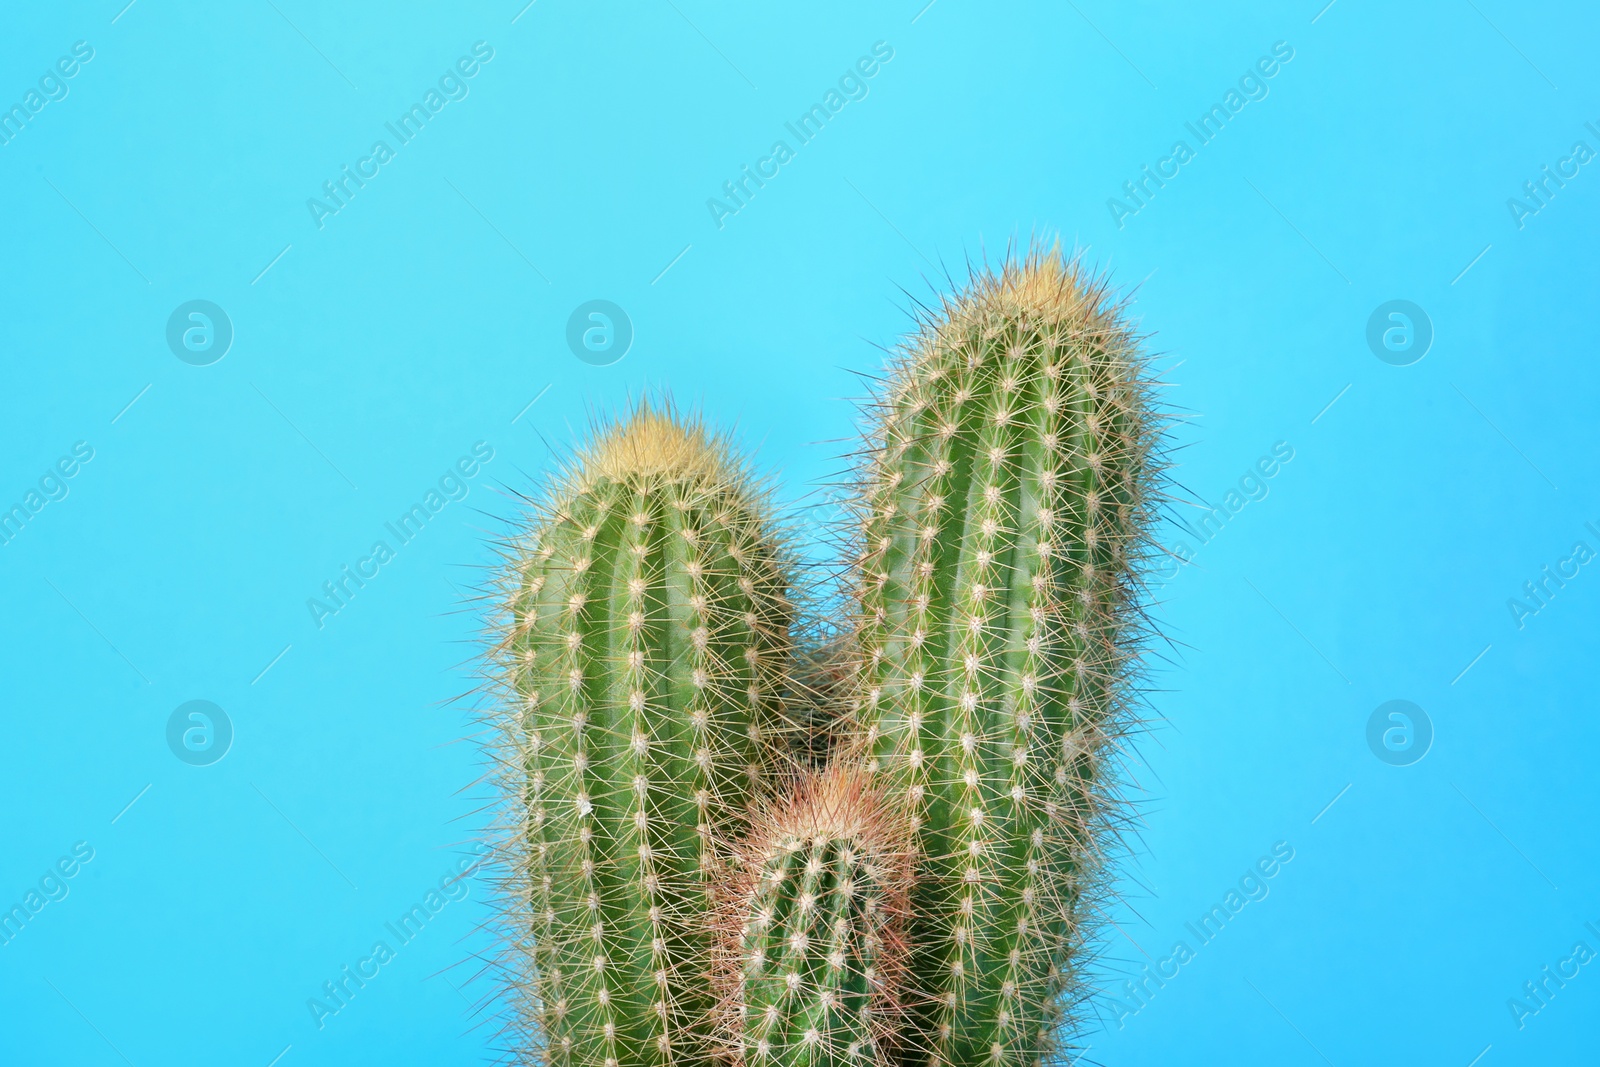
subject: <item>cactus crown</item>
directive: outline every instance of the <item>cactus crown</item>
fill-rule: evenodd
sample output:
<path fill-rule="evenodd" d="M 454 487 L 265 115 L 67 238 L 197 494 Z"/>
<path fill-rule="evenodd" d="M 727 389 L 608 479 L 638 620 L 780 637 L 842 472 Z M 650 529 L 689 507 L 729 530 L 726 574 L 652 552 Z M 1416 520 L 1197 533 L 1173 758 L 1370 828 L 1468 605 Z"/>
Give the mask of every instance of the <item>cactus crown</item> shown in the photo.
<path fill-rule="evenodd" d="M 642 482 L 653 477 L 693 480 L 706 490 L 746 490 L 745 495 L 753 497 L 746 487 L 751 478 L 735 457 L 730 443 L 709 433 L 698 419 L 677 415 L 669 404 L 660 406 L 640 404 L 629 417 L 599 428 L 592 442 L 566 472 L 566 488 L 569 495 L 591 486 L 596 479 Z"/>

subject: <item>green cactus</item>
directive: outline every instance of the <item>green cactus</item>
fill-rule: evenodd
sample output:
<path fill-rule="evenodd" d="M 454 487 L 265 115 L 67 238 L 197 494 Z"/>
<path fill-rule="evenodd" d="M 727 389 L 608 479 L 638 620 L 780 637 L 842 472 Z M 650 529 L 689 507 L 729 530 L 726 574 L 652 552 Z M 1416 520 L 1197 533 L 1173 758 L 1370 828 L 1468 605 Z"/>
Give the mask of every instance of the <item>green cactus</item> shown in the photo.
<path fill-rule="evenodd" d="M 903 822 L 867 788 L 861 774 L 832 770 L 809 778 L 762 817 L 739 853 L 735 876 L 722 902 L 722 939 L 718 962 L 727 1059 L 754 1067 L 878 1067 L 894 1038 L 897 1009 L 895 991 L 910 867 Z"/>
<path fill-rule="evenodd" d="M 744 830 L 752 804 L 783 775 L 793 742 L 782 707 L 791 653 L 790 557 L 761 490 L 724 440 L 658 406 L 642 405 L 628 419 L 602 429 L 556 484 L 514 559 L 512 617 L 501 647 L 520 701 L 526 844 L 522 856 L 528 931 L 520 1008 L 536 1062 L 554 1067 L 664 1067 L 707 1063 L 713 1002 L 709 974 L 714 888 L 724 877 L 720 847 Z"/>
<path fill-rule="evenodd" d="M 926 317 L 894 368 L 877 414 L 862 480 L 856 727 L 867 764 L 889 788 L 907 797 L 920 860 L 913 889 L 904 1063 L 940 1067 L 1031 1067 L 1059 1055 L 1063 1017 L 1081 995 L 1075 963 L 1094 879 L 1107 847 L 1110 740 L 1126 727 L 1137 698 L 1129 679 L 1141 632 L 1135 573 L 1153 511 L 1155 419 L 1138 344 L 1104 285 L 1055 251 L 1034 250 L 1025 260 L 974 276 L 969 288 Z"/>
<path fill-rule="evenodd" d="M 853 625 L 841 633 L 836 602 L 810 598 L 762 490 L 722 438 L 650 405 L 602 431 L 555 486 L 509 568 L 511 618 L 499 646 L 518 700 L 510 767 L 516 828 L 502 854 L 523 1052 L 543 1067 L 1033 1067 L 1065 1057 L 1064 1025 L 1084 995 L 1084 947 L 1115 821 L 1115 741 L 1137 717 L 1136 659 L 1143 640 L 1138 573 L 1156 506 L 1161 432 L 1139 343 L 1104 283 L 1050 249 L 973 276 L 970 286 L 927 316 L 892 368 L 861 469 Z"/>

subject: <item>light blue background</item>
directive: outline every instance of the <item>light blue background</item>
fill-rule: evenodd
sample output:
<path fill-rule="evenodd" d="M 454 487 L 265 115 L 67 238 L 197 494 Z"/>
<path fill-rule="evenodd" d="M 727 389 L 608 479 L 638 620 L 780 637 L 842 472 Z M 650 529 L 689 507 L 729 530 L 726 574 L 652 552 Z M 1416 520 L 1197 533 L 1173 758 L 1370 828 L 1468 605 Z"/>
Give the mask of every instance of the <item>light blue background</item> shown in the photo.
<path fill-rule="evenodd" d="M 1277 440 L 1296 455 L 1161 592 L 1157 724 L 1133 769 L 1146 799 L 1099 976 L 1108 993 L 1181 936 L 1277 840 L 1295 856 L 1217 938 L 1131 1018 L 1101 997 L 1087 1060 L 1109 1064 L 1535 1064 L 1592 1060 L 1600 1034 L 1600 965 L 1590 964 L 1519 1030 L 1506 1002 L 1600 925 L 1594 665 L 1600 571 L 1591 564 L 1519 631 L 1505 602 L 1600 523 L 1594 326 L 1600 174 L 1592 163 L 1520 230 L 1505 203 L 1600 121 L 1594 18 L 1578 3 L 1268 4 L 817 3 L 780 8 L 687 1 L 338 5 L 110 0 L 9 9 L 0 38 L 0 103 L 8 107 L 81 38 L 96 55 L 0 154 L 0 506 L 8 507 L 80 439 L 96 454 L 0 553 L 4 753 L 0 792 L 0 906 L 10 907 L 78 840 L 96 855 L 0 953 L 0 1063 L 33 1064 L 476 1064 L 496 1051 L 478 1004 L 484 885 L 447 907 L 320 1031 L 305 1004 L 470 851 L 483 817 L 468 702 L 479 610 L 462 602 L 493 558 L 487 542 L 590 416 L 660 386 L 737 430 L 797 501 L 828 480 L 854 429 L 852 404 L 934 280 L 1031 233 L 1059 231 L 1128 288 L 1172 386 L 1178 482 L 1213 504 Z M 321 630 L 305 604 L 479 440 L 495 459 Z M 480 39 L 495 58 L 321 230 L 305 204 Z M 705 205 L 880 39 L 895 58 L 721 230 Z M 1106 204 L 1279 40 L 1295 58 L 1120 230 Z M 209 368 L 180 363 L 163 340 L 171 310 L 198 297 L 225 307 L 237 333 L 230 353 Z M 595 297 L 626 308 L 637 336 L 621 363 L 589 367 L 565 347 L 567 314 Z M 1366 348 L 1367 315 L 1393 297 L 1425 307 L 1437 336 L 1421 363 L 1393 368 Z M 1437 737 L 1415 766 L 1385 766 L 1365 744 L 1368 714 L 1394 697 L 1425 708 Z M 225 759 L 197 769 L 166 748 L 166 718 L 191 698 L 222 705 L 237 733 Z"/>

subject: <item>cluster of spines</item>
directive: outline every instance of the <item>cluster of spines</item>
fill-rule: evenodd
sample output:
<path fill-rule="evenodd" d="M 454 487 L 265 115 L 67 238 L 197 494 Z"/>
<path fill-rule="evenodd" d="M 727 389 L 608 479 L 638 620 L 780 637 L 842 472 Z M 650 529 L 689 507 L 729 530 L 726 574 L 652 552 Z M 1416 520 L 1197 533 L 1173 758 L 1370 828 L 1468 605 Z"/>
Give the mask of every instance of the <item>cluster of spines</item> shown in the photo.
<path fill-rule="evenodd" d="M 701 1064 L 708 1054 L 712 1000 L 706 976 L 712 938 L 706 918 L 723 872 L 722 844 L 742 833 L 750 808 L 787 775 L 792 741 L 782 702 L 791 657 L 788 555 L 761 493 L 725 442 L 666 412 L 644 408 L 601 432 L 560 483 L 524 543 L 505 654 L 520 705 L 527 903 L 532 920 L 525 1003 L 539 1037 L 538 1061 L 556 1067 Z"/>
<path fill-rule="evenodd" d="M 869 768 L 907 797 L 920 860 L 913 892 L 908 977 L 908 1065 L 1032 1067 L 1055 1052 L 1085 917 L 1085 897 L 1101 862 L 1110 786 L 1104 765 L 1109 739 L 1127 725 L 1130 658 L 1139 642 L 1133 573 L 1151 515 L 1153 425 L 1138 346 L 1103 286 L 1054 253 L 1039 252 L 975 280 L 927 321 L 894 369 L 880 409 L 861 504 L 856 738 Z"/>
<path fill-rule="evenodd" d="M 799 728 L 794 735 L 797 741 L 796 760 L 801 765 L 818 771 L 827 766 L 849 727 L 849 713 L 855 666 L 851 634 L 830 631 L 807 635 L 808 640 L 797 642 L 790 701 L 791 714 Z"/>
<path fill-rule="evenodd" d="M 869 788 L 860 772 L 835 768 L 803 778 L 793 794 L 768 807 L 739 852 L 736 872 L 722 902 L 718 964 L 725 1055 L 731 1062 L 752 1067 L 882 1067 L 898 1033 L 897 986 L 903 954 L 902 933 L 910 871 L 905 825 L 892 808 Z"/>

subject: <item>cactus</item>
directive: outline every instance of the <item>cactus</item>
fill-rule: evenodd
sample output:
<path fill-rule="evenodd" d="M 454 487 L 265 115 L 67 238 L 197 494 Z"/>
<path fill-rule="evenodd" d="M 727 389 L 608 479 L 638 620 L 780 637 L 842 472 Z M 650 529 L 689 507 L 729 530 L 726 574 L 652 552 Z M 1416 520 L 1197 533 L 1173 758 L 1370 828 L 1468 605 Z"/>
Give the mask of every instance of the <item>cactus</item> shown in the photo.
<path fill-rule="evenodd" d="M 731 884 L 723 896 L 718 968 L 727 1059 L 754 1067 L 877 1067 L 895 1034 L 897 971 L 902 952 L 901 933 L 910 868 L 903 821 L 853 773 L 835 768 L 803 780 L 794 794 L 769 807 L 741 849 Z"/>
<path fill-rule="evenodd" d="M 994 272 L 976 272 L 968 289 L 926 317 L 894 366 L 878 410 L 862 475 L 857 638 L 860 667 L 853 710 L 861 755 L 886 787 L 907 797 L 920 860 L 913 889 L 904 1063 L 940 1067 L 1034 1065 L 1059 1056 L 1063 1016 L 1081 995 L 1076 959 L 1110 820 L 1109 741 L 1127 727 L 1138 696 L 1129 680 L 1141 634 L 1135 573 L 1153 511 L 1156 423 L 1138 344 L 1101 282 L 1054 251 L 1036 250 Z"/>
<path fill-rule="evenodd" d="M 1137 658 L 1144 636 L 1138 575 L 1157 501 L 1161 428 L 1139 344 L 1104 282 L 1053 250 L 1037 249 L 973 280 L 925 317 L 892 366 L 860 470 L 852 600 L 811 598 L 761 487 L 721 437 L 648 403 L 600 434 L 556 482 L 508 568 L 510 617 L 498 646 L 517 703 L 506 770 L 516 828 L 501 851 L 522 1047 L 515 1052 L 547 1067 L 1032 1067 L 1066 1058 L 1064 1030 L 1080 1000 L 1095 897 L 1114 841 L 1117 741 L 1138 718 Z"/>
<path fill-rule="evenodd" d="M 709 973 L 713 888 L 724 878 L 722 844 L 742 832 L 753 804 L 782 777 L 793 745 L 781 703 L 791 654 L 790 556 L 760 488 L 726 442 L 660 405 L 643 404 L 630 416 L 601 430 L 556 484 L 513 557 L 511 616 L 501 649 L 520 703 L 522 794 L 526 839 L 519 855 L 528 929 L 520 1007 L 533 1061 L 553 1067 L 663 1067 L 707 1062 L 712 1002 Z"/>

